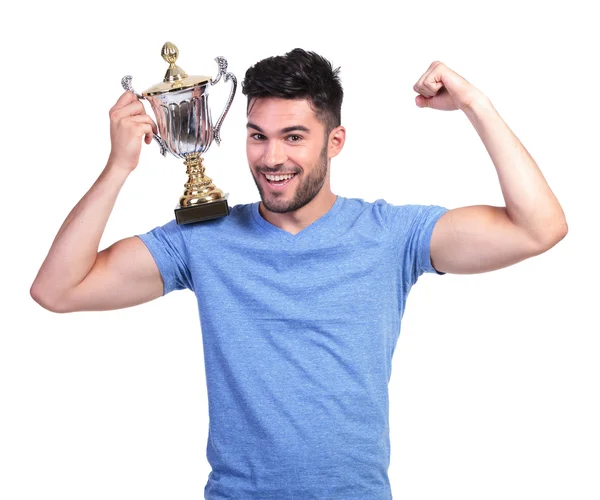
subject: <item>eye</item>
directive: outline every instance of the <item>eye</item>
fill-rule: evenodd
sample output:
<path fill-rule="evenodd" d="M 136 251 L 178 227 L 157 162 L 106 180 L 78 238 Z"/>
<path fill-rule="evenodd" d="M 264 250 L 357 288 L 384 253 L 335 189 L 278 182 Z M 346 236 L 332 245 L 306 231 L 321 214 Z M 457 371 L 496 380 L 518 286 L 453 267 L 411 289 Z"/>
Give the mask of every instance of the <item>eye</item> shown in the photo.
<path fill-rule="evenodd" d="M 257 140 L 260 140 L 265 139 L 265 136 L 259 133 L 255 133 L 250 135 L 250 138 Z"/>
<path fill-rule="evenodd" d="M 298 141 L 302 140 L 302 136 L 295 134 L 291 134 L 293 135 L 290 135 L 286 138 L 292 142 L 300 142 Z"/>

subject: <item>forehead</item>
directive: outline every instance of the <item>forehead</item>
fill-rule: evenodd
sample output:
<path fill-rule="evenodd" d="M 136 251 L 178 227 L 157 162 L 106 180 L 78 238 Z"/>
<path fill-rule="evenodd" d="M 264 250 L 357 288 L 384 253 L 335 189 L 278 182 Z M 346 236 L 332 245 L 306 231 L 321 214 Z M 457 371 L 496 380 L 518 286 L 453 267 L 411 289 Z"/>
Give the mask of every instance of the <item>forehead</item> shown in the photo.
<path fill-rule="evenodd" d="M 311 129 L 315 129 L 322 125 L 318 119 L 308 100 L 306 99 L 288 99 L 269 97 L 267 98 L 259 98 L 250 102 L 248 116 L 248 121 L 256 124 L 262 127 L 277 129 L 295 125 L 303 125 Z"/>

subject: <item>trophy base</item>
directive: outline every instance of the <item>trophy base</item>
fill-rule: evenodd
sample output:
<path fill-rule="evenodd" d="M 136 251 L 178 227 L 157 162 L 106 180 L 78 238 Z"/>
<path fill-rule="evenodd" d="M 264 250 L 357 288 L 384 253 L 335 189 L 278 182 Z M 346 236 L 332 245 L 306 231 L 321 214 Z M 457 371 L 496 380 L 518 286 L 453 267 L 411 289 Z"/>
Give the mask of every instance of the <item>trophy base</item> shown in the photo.
<path fill-rule="evenodd" d="M 230 211 L 227 201 L 228 193 L 222 198 L 217 200 L 186 207 L 181 207 L 179 204 L 175 209 L 175 217 L 178 225 L 199 222 L 213 219 L 229 215 Z"/>

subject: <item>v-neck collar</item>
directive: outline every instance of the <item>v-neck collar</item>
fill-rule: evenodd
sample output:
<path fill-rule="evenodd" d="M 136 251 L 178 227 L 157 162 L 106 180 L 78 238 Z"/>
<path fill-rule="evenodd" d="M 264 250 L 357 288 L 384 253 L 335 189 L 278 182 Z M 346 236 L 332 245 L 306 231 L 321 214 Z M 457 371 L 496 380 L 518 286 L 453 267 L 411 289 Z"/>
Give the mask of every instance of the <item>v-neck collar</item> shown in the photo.
<path fill-rule="evenodd" d="M 259 206 L 260 202 L 256 202 L 252 203 L 252 212 L 255 220 L 259 225 L 262 228 L 273 234 L 291 241 L 297 241 L 303 238 L 308 234 L 312 233 L 337 212 L 340 208 L 343 202 L 343 197 L 336 195 L 336 200 L 329 210 L 319 218 L 304 228 L 295 235 L 269 222 L 263 218 L 259 211 Z"/>

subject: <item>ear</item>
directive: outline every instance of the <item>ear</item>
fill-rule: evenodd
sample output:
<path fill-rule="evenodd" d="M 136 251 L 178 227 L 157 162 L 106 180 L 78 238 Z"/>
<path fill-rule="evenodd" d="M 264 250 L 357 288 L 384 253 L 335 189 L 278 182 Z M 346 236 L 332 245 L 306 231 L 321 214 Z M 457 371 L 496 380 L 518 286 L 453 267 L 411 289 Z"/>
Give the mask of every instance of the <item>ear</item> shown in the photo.
<path fill-rule="evenodd" d="M 345 128 L 340 125 L 331 131 L 329 135 L 328 150 L 328 157 L 332 158 L 338 155 L 341 151 L 345 143 L 346 133 Z"/>

